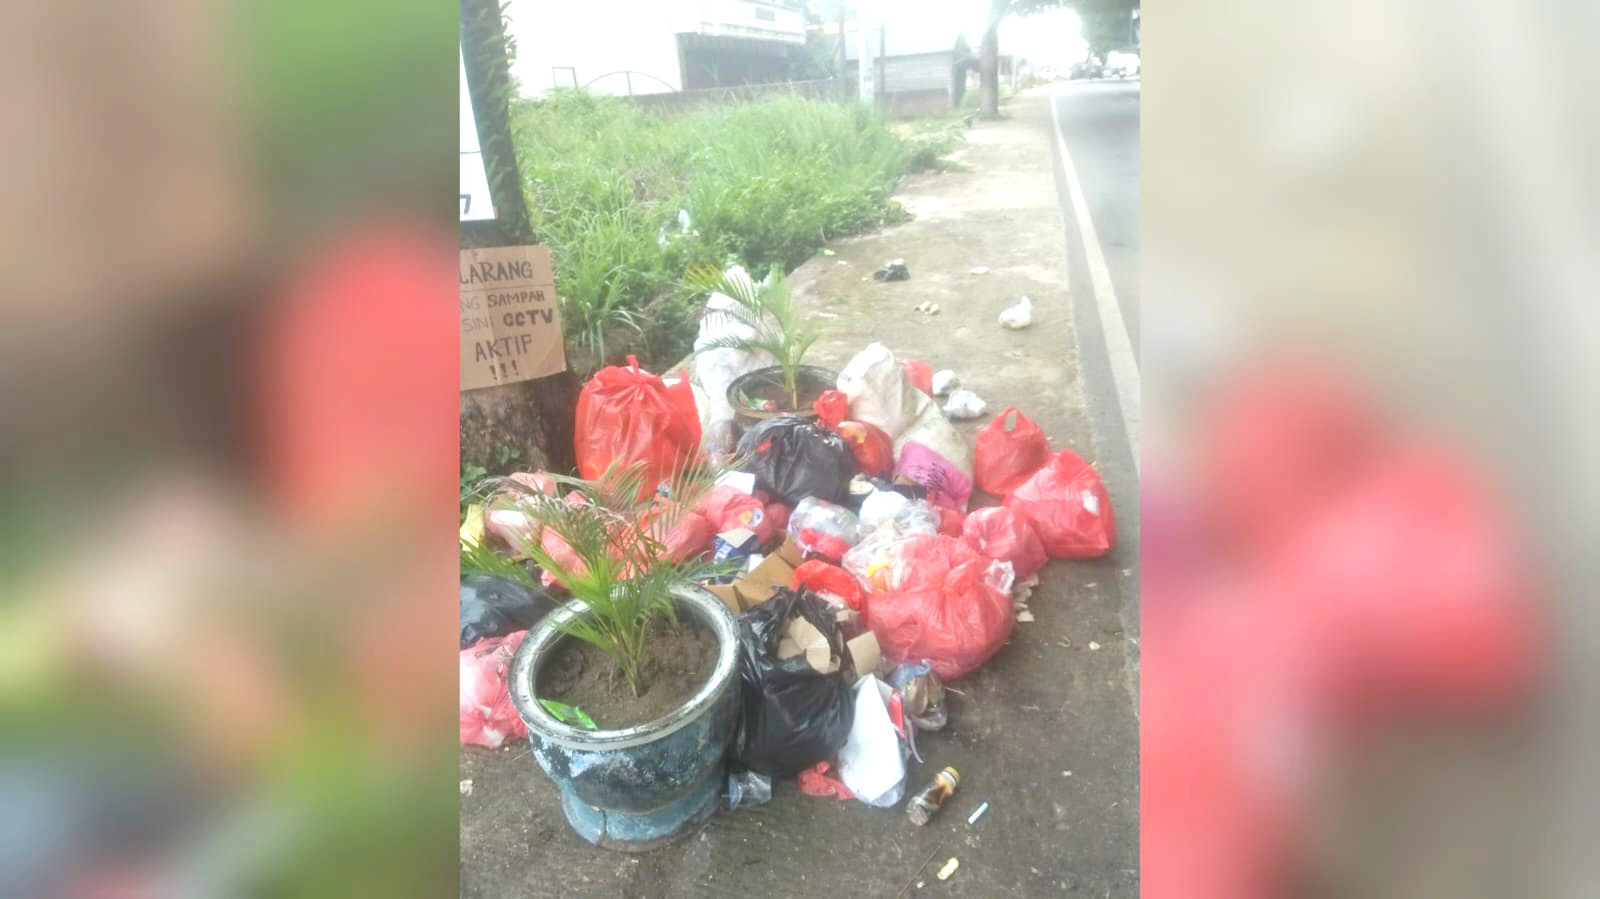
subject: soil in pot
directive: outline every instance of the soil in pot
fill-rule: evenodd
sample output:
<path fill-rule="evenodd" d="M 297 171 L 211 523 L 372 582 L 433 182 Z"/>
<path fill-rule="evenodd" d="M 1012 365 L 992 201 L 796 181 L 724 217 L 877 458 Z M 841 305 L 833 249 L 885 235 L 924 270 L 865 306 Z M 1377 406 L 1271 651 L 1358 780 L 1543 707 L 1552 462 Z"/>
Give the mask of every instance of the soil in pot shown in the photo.
<path fill-rule="evenodd" d="M 780 371 L 767 376 L 753 378 L 744 384 L 735 399 L 736 411 L 749 415 L 796 413 L 809 414 L 817 398 L 824 392 L 834 387 L 833 383 L 810 377 L 803 373 L 797 381 L 798 405 L 791 409 L 791 398 Z"/>
<path fill-rule="evenodd" d="M 676 625 L 665 622 L 656 625 L 646 642 L 642 670 L 648 688 L 637 698 L 611 658 L 595 646 L 570 637 L 563 639 L 541 671 L 535 690 L 536 696 L 583 708 L 601 730 L 619 729 L 644 724 L 660 718 L 686 703 L 707 681 L 715 669 L 720 653 L 714 633 L 684 615 Z"/>

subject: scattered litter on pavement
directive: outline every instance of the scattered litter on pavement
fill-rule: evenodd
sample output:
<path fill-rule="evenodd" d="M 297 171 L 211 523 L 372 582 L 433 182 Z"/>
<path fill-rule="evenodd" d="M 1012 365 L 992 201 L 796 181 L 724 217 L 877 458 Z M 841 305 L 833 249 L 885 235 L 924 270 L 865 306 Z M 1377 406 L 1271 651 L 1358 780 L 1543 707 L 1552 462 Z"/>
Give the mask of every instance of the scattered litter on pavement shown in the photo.
<path fill-rule="evenodd" d="M 932 393 L 936 396 L 946 395 L 952 390 L 960 386 L 960 379 L 953 370 L 944 369 L 934 373 L 932 377 Z"/>
<path fill-rule="evenodd" d="M 1101 644 L 1091 640 L 1088 644 L 1088 648 L 1092 651 L 1097 651 L 1101 648 Z"/>
<path fill-rule="evenodd" d="M 957 870 L 960 864 L 957 858 L 951 857 L 939 871 L 936 877 L 941 881 L 948 880 Z"/>
<path fill-rule="evenodd" d="M 1007 329 L 1018 330 L 1028 328 L 1032 323 L 1031 309 L 1032 305 L 1029 296 L 1023 295 L 1017 304 L 1002 311 L 999 315 L 998 320 L 1001 325 Z"/>
<path fill-rule="evenodd" d="M 937 773 L 932 781 L 922 788 L 907 804 L 907 815 L 915 825 L 924 826 L 942 807 L 945 801 L 955 794 L 959 783 L 959 774 L 954 767 L 948 766 Z"/>
<path fill-rule="evenodd" d="M 931 316 L 940 314 L 940 307 L 938 304 L 926 301 L 914 307 L 915 311 Z"/>
<path fill-rule="evenodd" d="M 987 274 L 992 270 L 986 266 L 977 266 L 970 269 L 970 274 L 979 275 Z"/>
<path fill-rule="evenodd" d="M 838 314 L 830 312 L 818 312 L 817 315 L 822 318 L 829 319 L 835 319 L 839 317 Z"/>
<path fill-rule="evenodd" d="M 729 772 L 724 797 L 730 810 L 766 804 L 772 797 L 771 778 L 754 771 Z"/>
<path fill-rule="evenodd" d="M 827 248 L 818 248 L 818 255 L 831 257 L 837 255 L 834 250 Z"/>
<path fill-rule="evenodd" d="M 972 391 L 963 389 L 952 390 L 942 410 L 951 418 L 963 420 L 977 418 L 983 416 L 987 408 L 987 404 L 979 395 Z"/>
<path fill-rule="evenodd" d="M 903 259 L 894 259 L 885 264 L 883 268 L 874 273 L 874 278 L 881 281 L 901 281 L 910 279 L 910 273 Z"/>
<path fill-rule="evenodd" d="M 464 779 L 460 781 L 460 794 L 463 796 L 471 796 L 473 793 L 473 779 Z"/>
<path fill-rule="evenodd" d="M 1016 614 L 1016 621 L 1023 623 L 1031 623 L 1036 620 L 1029 610 L 1024 609 Z"/>
<path fill-rule="evenodd" d="M 989 802 L 985 801 L 971 814 L 967 820 L 968 825 L 974 825 L 989 809 Z"/>

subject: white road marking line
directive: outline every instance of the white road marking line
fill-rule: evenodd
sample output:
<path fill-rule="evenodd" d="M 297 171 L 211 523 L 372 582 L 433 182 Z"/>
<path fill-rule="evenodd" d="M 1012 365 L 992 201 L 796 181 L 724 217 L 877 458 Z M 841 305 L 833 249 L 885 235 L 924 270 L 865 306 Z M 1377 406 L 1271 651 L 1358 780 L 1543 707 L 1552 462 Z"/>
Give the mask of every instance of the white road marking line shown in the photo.
<path fill-rule="evenodd" d="M 1082 236 L 1090 278 L 1090 286 L 1095 298 L 1120 411 L 1128 438 L 1136 473 L 1140 470 L 1139 442 L 1141 383 L 1137 354 L 1132 346 L 1109 273 L 1104 254 L 1085 200 L 1082 187 L 1061 128 L 1055 92 L 1051 92 L 1049 101 L 1055 136 L 1079 232 Z"/>

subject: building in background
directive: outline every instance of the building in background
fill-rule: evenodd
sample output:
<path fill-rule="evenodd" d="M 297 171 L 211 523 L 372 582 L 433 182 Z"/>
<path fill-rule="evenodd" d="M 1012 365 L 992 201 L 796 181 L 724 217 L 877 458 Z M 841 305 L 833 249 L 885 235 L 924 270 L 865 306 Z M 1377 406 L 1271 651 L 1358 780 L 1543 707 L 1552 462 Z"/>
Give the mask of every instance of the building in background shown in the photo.
<path fill-rule="evenodd" d="M 976 59 L 959 28 L 934 26 L 904 20 L 888 22 L 880 32 L 869 31 L 868 38 L 879 42 L 872 54 L 879 58 L 878 90 L 883 106 L 893 114 L 905 116 L 936 113 L 960 105 L 965 93 L 968 71 L 976 65 Z M 858 33 L 847 34 L 845 79 L 853 83 L 859 76 L 861 42 Z"/>
<path fill-rule="evenodd" d="M 512 68 L 523 97 L 534 97 L 553 88 L 581 87 L 595 92 L 626 96 L 787 81 L 794 58 L 805 50 L 806 26 L 803 2 L 740 0 L 587 0 L 577 3 L 553 3 L 536 0 L 510 0 L 507 9 L 508 31 L 515 41 L 516 56 Z"/>

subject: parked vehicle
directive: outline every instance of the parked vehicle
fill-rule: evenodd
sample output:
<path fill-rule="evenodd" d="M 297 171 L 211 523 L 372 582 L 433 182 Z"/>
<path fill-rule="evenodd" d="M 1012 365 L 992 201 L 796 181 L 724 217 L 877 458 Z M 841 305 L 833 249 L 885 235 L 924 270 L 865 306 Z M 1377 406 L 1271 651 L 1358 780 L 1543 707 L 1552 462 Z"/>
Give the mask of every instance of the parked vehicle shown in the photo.
<path fill-rule="evenodd" d="M 1127 78 L 1140 74 L 1140 58 L 1137 53 L 1126 51 L 1112 51 L 1107 54 L 1105 68 L 1107 77 Z"/>

